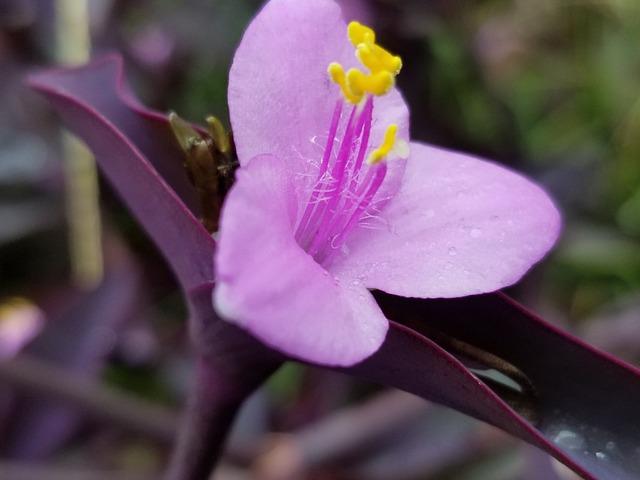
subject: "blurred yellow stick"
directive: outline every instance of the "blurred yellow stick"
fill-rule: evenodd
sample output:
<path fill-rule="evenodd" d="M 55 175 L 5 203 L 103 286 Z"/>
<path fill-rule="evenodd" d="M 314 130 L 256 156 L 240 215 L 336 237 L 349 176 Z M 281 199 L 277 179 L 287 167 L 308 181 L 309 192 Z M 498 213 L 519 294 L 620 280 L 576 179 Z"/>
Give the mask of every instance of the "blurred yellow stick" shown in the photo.
<path fill-rule="evenodd" d="M 103 274 L 103 262 L 101 240 L 101 225 L 98 199 L 99 195 L 95 162 L 90 151 L 75 137 L 64 131 L 63 140 L 67 194 L 66 200 L 70 242 L 70 256 L 73 281 L 81 288 L 90 289 L 100 284 Z M 57 59 L 61 64 L 74 65 L 84 63 L 89 59 L 91 46 L 89 29 L 88 0 L 56 0 L 56 45 Z"/>

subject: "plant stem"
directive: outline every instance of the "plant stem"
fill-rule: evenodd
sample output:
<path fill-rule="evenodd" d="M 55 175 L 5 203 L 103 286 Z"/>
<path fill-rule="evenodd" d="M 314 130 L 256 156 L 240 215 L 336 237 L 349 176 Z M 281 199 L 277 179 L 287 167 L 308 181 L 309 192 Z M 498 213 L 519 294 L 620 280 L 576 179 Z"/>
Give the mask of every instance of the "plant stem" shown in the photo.
<path fill-rule="evenodd" d="M 196 368 L 191 391 L 165 480 L 208 480 L 224 448 L 224 443 L 237 413 L 242 404 L 286 359 L 282 354 L 268 348 L 242 329 L 219 318 L 212 307 L 211 296 L 213 284 L 209 283 L 189 291 L 187 295 L 191 315 L 189 325 L 193 346 L 197 356 Z"/>
<path fill-rule="evenodd" d="M 205 360 L 200 360 L 197 365 L 191 395 L 188 402 L 173 457 L 166 476 L 166 480 L 204 480 L 208 479 L 222 452 L 227 435 L 244 398 L 221 394 L 221 390 L 225 389 L 223 377 Z"/>

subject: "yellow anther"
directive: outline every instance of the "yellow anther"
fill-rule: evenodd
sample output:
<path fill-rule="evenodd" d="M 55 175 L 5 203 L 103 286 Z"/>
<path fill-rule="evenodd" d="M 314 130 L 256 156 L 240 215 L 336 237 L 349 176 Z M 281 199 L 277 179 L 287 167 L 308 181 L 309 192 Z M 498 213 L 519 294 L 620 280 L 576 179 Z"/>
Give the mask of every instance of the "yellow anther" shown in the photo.
<path fill-rule="evenodd" d="M 383 70 L 386 70 L 385 66 L 383 65 L 378 56 L 374 54 L 371 48 L 364 44 L 357 45 L 356 55 L 362 64 L 369 69 L 372 73 L 376 73 Z"/>
<path fill-rule="evenodd" d="M 332 81 L 340 86 L 344 91 L 346 88 L 346 76 L 344 70 L 342 66 L 336 62 L 332 62 L 328 68 L 328 73 L 330 74 Z"/>
<path fill-rule="evenodd" d="M 346 84 L 351 93 L 358 95 L 364 95 L 364 93 L 371 93 L 378 96 L 383 95 L 391 89 L 395 83 L 394 75 L 386 71 L 382 71 L 368 76 L 356 69 L 351 69 L 347 72 L 346 79 Z"/>
<path fill-rule="evenodd" d="M 391 124 L 386 130 L 382 144 L 368 156 L 367 163 L 371 165 L 379 163 L 391 151 L 395 144 L 396 140 L 396 136 L 398 128 L 396 124 Z"/>
<path fill-rule="evenodd" d="M 393 55 L 386 50 L 381 47 L 377 46 L 376 47 L 377 54 L 380 61 L 385 67 L 387 70 L 395 75 L 398 75 L 402 67 L 402 62 L 401 57 Z"/>
<path fill-rule="evenodd" d="M 348 26 L 348 36 L 353 45 L 357 48 L 359 44 L 375 44 L 375 33 L 372 29 L 368 27 L 363 25 L 356 21 L 351 21 Z"/>
<path fill-rule="evenodd" d="M 348 37 L 356 48 L 356 56 L 365 67 L 370 71 L 368 75 L 355 69 L 351 69 L 345 74 L 343 67 L 336 62 L 329 65 L 328 71 L 333 81 L 340 86 L 346 100 L 357 105 L 368 93 L 379 96 L 388 92 L 395 84 L 395 77 L 400 71 L 402 64 L 400 57 L 393 56 L 386 50 L 375 43 L 375 33 L 372 29 L 357 22 L 351 22 L 348 26 Z"/>
<path fill-rule="evenodd" d="M 339 85 L 344 95 L 346 100 L 354 104 L 358 104 L 363 97 L 363 93 L 358 94 L 352 91 L 349 87 L 347 83 L 347 78 L 344 72 L 343 67 L 339 64 L 334 62 L 329 65 L 328 72 L 330 75 L 333 82 Z"/>
<path fill-rule="evenodd" d="M 356 54 L 361 63 L 368 68 L 373 74 L 383 70 L 395 75 L 396 75 L 400 72 L 402 65 L 401 57 L 393 55 L 383 48 L 377 45 L 369 46 L 365 44 L 361 44 L 357 46 Z"/>

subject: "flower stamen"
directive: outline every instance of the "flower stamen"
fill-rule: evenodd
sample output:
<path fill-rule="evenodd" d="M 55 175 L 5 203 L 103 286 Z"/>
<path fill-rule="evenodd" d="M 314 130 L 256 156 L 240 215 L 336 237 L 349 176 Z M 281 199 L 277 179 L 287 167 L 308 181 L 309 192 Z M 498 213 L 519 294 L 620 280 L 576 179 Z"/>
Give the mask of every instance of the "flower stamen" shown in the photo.
<path fill-rule="evenodd" d="M 348 84 L 346 75 L 342 66 L 336 62 L 332 62 L 328 68 L 328 72 L 331 77 L 332 81 L 338 85 L 341 89 L 346 100 L 353 104 L 358 104 L 363 97 L 363 93 L 358 94 L 351 90 Z"/>
<path fill-rule="evenodd" d="M 382 71 L 368 75 L 354 68 L 348 71 L 346 75 L 346 86 L 351 94 L 360 98 L 366 93 L 371 93 L 377 96 L 385 95 L 395 84 L 394 76 L 389 71 Z"/>
<path fill-rule="evenodd" d="M 348 37 L 356 49 L 356 55 L 362 65 L 368 69 L 370 73 L 366 74 L 354 68 L 345 73 L 344 68 L 338 63 L 334 62 L 329 65 L 328 71 L 332 79 L 341 89 L 346 100 L 353 104 L 358 104 L 367 93 L 379 96 L 388 92 L 395 84 L 395 78 L 403 65 L 400 57 L 392 55 L 385 49 L 375 43 L 375 33 L 372 29 L 357 22 L 351 22 L 348 27 Z"/>
<path fill-rule="evenodd" d="M 349 39 L 356 48 L 360 44 L 366 43 L 369 44 L 375 44 L 375 34 L 374 30 L 356 21 L 353 21 L 349 23 L 347 31 Z"/>
<path fill-rule="evenodd" d="M 348 35 L 356 50 L 356 56 L 369 73 L 365 73 L 355 68 L 345 72 L 343 66 L 336 62 L 329 64 L 328 71 L 331 78 L 340 88 L 344 98 L 339 99 L 333 114 L 323 158 L 305 208 L 295 230 L 295 237 L 299 245 L 319 263 L 327 262 L 342 248 L 350 231 L 356 227 L 364 216 L 376 214 L 375 198 L 386 176 L 387 166 L 383 161 L 392 151 L 396 154 L 403 142 L 395 140 L 399 127 L 395 124 L 389 125 L 378 149 L 369 144 L 373 118 L 374 98 L 388 93 L 395 84 L 395 78 L 401 67 L 401 60 L 376 44 L 374 30 L 353 21 L 348 28 Z M 345 108 L 350 103 L 351 109 Z"/>
<path fill-rule="evenodd" d="M 367 162 L 370 165 L 376 164 L 383 160 L 387 156 L 394 146 L 395 144 L 398 127 L 396 124 L 391 124 L 386 130 L 382 144 L 369 155 Z"/>

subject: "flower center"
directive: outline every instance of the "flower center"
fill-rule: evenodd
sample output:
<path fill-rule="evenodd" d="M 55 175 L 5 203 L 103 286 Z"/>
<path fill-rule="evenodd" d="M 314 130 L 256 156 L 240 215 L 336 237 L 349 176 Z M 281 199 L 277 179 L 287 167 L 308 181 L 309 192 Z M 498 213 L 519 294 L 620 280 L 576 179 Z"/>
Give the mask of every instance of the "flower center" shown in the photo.
<path fill-rule="evenodd" d="M 375 196 L 383 182 L 387 169 L 385 159 L 394 149 L 396 142 L 397 125 L 389 124 L 380 147 L 372 150 L 369 144 L 374 103 L 374 97 L 383 95 L 390 91 L 402 66 L 401 60 L 376 44 L 373 30 L 356 22 L 351 22 L 348 27 L 348 36 L 356 50 L 356 56 L 369 73 L 353 68 L 346 72 L 340 64 L 334 62 L 329 65 L 328 72 L 332 80 L 340 87 L 343 98 L 338 99 L 331 122 L 322 161 L 307 204 L 296 230 L 295 237 L 300 246 L 319 263 L 324 264 L 343 247 L 347 234 L 365 219 L 376 214 Z"/>

